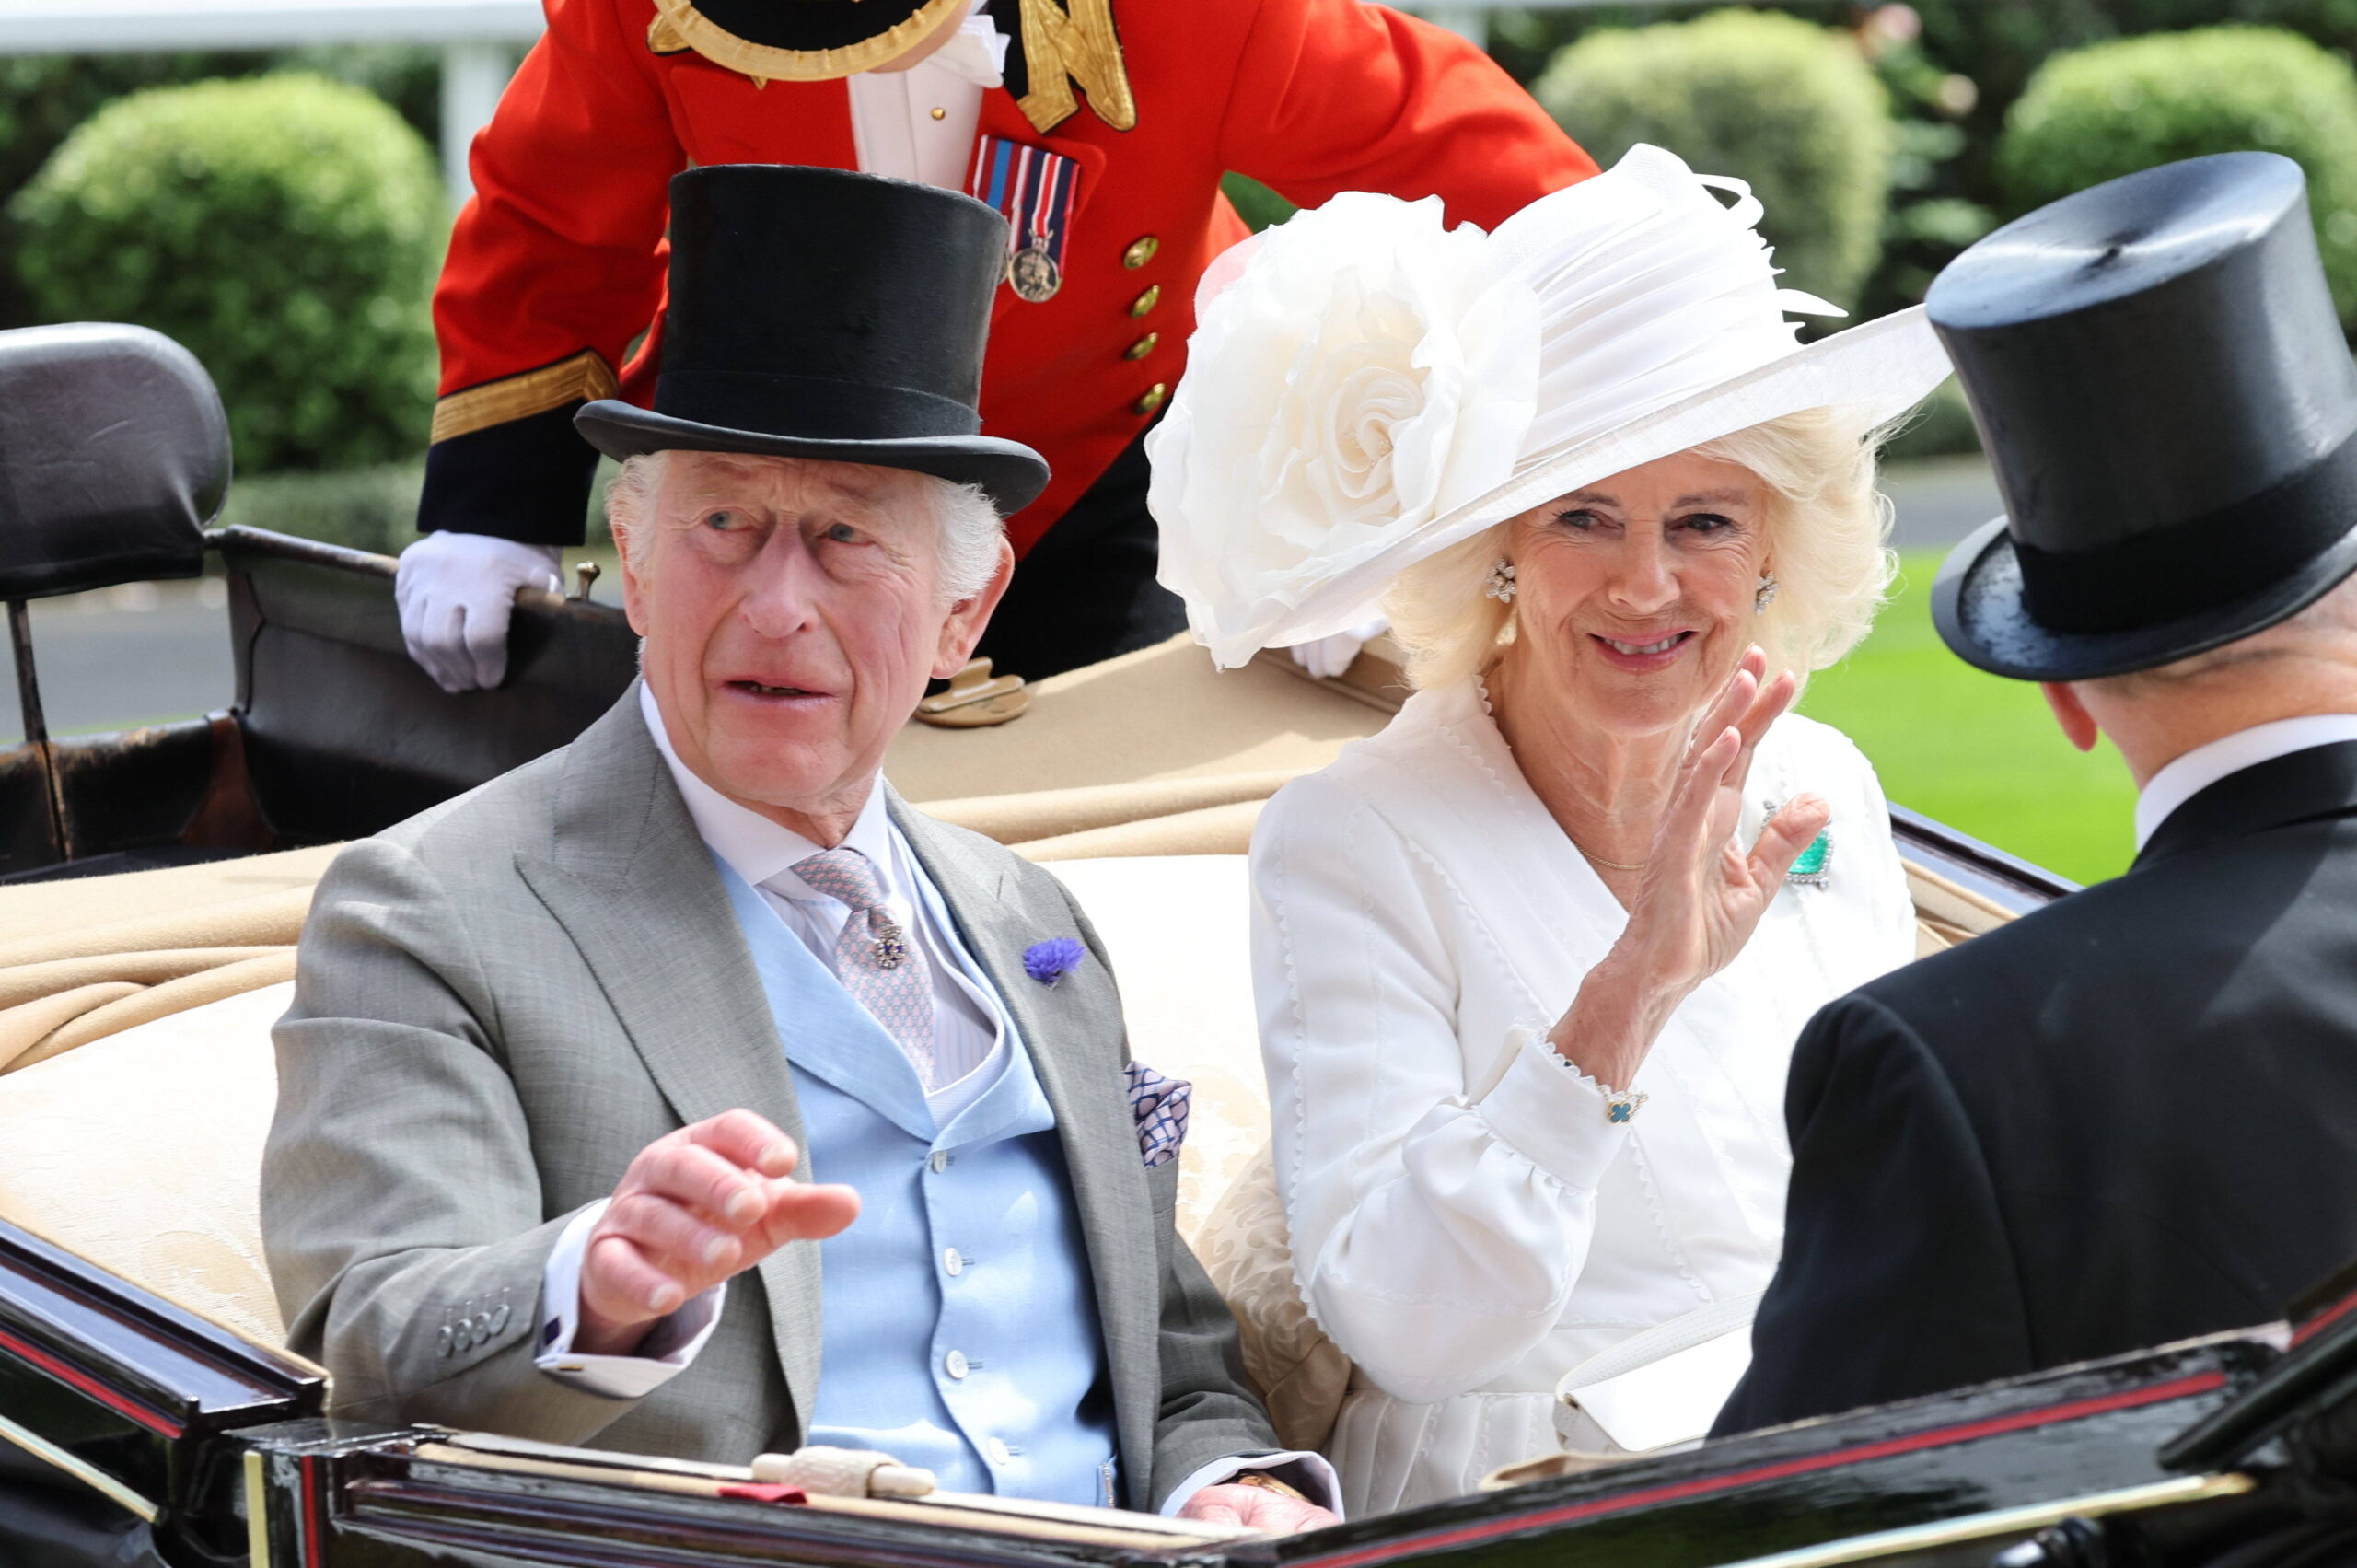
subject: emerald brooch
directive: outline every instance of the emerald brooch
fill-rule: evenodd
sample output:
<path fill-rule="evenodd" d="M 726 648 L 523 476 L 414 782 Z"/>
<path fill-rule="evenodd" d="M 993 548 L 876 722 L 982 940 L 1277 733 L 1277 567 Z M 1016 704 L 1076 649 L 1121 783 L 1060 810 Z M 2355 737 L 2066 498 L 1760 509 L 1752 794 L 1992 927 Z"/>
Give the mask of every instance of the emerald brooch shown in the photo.
<path fill-rule="evenodd" d="M 1802 852 L 1790 867 L 1784 879 L 1787 883 L 1806 886 L 1824 886 L 1829 882 L 1832 846 L 1829 822 Z M 1784 802 L 1765 803 L 1764 818 L 1772 818 Z"/>

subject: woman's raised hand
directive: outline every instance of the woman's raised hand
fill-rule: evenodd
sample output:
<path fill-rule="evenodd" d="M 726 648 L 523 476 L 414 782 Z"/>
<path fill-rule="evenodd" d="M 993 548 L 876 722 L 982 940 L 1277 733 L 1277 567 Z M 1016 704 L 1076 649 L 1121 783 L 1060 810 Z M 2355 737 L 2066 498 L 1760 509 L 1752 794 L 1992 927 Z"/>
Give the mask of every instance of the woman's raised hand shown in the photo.
<path fill-rule="evenodd" d="M 1724 691 L 1698 726 L 1646 857 L 1622 936 L 1585 980 L 1572 1007 L 1550 1034 L 1550 1042 L 1573 1063 L 1609 1086 L 1625 1087 L 1674 1010 L 1693 989 L 1731 962 L 1747 941 L 1795 859 L 1828 824 L 1829 807 L 1806 794 L 1783 805 L 1747 851 L 1735 840 L 1750 765 L 1759 741 L 1794 700 L 1798 681 L 1788 672 L 1764 683 L 1765 655 L 1756 647 L 1747 652 Z"/>

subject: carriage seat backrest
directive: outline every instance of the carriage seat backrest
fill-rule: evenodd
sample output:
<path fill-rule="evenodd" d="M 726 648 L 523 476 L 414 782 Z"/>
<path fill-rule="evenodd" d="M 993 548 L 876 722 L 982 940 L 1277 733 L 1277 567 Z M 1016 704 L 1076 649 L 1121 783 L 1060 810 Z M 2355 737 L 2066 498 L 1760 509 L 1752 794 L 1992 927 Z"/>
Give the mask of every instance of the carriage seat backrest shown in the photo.
<path fill-rule="evenodd" d="M 157 332 L 135 326 L 87 323 L 0 331 L 0 600 L 47 597 L 132 582 L 198 575 L 203 566 L 203 528 L 218 510 L 228 485 L 232 460 L 226 418 L 209 376 L 190 352 Z"/>

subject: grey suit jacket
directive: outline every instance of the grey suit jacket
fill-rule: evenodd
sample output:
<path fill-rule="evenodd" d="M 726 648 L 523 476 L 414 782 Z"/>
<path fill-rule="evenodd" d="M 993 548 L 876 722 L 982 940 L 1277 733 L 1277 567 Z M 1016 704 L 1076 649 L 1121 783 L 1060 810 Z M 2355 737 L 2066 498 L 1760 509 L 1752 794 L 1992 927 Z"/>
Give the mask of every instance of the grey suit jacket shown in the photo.
<path fill-rule="evenodd" d="M 542 1269 L 570 1216 L 610 1191 L 637 1151 L 668 1131 L 742 1106 L 801 1138 L 794 1083 L 763 991 L 712 859 L 641 719 L 635 689 L 571 746 L 343 852 L 320 884 L 301 943 L 295 1004 L 275 1030 L 281 1096 L 262 1172 L 261 1230 L 293 1346 L 332 1372 L 334 1414 L 425 1423 L 725 1463 L 796 1446 L 820 1364 L 819 1249 L 793 1243 L 735 1283 L 716 1331 L 691 1367 L 641 1400 L 614 1400 L 564 1387 L 534 1366 Z M 1173 1227 L 1177 1162 L 1144 1169 L 1125 1091 L 1126 1042 L 1116 991 L 1095 932 L 1058 881 L 995 843 L 923 818 L 894 799 L 893 814 L 1016 1020 L 1057 1116 L 1102 1318 L 1128 1502 L 1150 1507 L 1202 1464 L 1278 1446 L 1243 1377 L 1229 1312 Z M 1076 932 L 1097 958 L 1049 990 L 1025 978 L 1020 954 L 1040 937 Z"/>

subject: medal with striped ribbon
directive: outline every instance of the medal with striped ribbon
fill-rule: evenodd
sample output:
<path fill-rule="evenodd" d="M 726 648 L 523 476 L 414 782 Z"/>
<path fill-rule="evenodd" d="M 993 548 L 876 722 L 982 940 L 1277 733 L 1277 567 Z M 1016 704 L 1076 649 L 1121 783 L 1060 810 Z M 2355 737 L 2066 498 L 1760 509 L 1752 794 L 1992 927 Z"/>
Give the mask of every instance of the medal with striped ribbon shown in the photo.
<path fill-rule="evenodd" d="M 980 139 L 969 182 L 969 192 L 1006 215 L 1010 226 L 1006 279 L 1019 298 L 1029 303 L 1045 303 L 1060 289 L 1067 226 L 1077 183 L 1078 165 L 1074 159 L 1040 148 L 986 134 Z"/>

